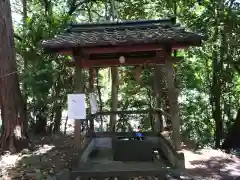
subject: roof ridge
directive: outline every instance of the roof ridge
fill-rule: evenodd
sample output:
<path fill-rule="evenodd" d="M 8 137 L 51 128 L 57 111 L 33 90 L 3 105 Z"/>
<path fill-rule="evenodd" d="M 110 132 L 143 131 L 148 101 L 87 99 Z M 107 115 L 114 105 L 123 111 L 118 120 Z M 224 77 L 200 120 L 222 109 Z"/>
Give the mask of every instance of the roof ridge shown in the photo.
<path fill-rule="evenodd" d="M 151 29 L 156 28 L 154 29 L 160 28 L 160 27 L 164 29 L 167 28 L 173 28 L 180 27 L 180 25 L 176 26 L 168 24 L 163 24 L 165 25 L 144 25 L 138 26 L 134 25 L 128 26 L 120 26 L 110 27 L 112 26 L 104 27 L 99 27 L 91 28 L 93 27 L 85 28 L 78 28 L 80 27 L 73 28 L 68 30 L 68 32 L 84 32 L 89 31 L 87 32 L 92 31 L 96 32 L 99 31 L 106 31 L 121 30 L 119 31 L 124 30 L 134 30 L 139 29 L 137 30 L 143 29 L 141 30 L 147 29 Z"/>
<path fill-rule="evenodd" d="M 165 24 L 163 23 L 171 24 L 175 24 L 175 17 L 173 17 L 171 18 L 160 19 L 154 20 L 132 20 L 120 21 L 112 22 L 110 21 L 106 22 L 92 23 L 77 23 L 75 24 L 73 23 L 69 25 L 69 28 L 76 28 L 76 27 L 80 28 L 84 28 L 89 27 L 87 28 L 94 27 L 112 26 L 117 26 L 122 25 L 120 26 L 127 25 L 132 25 L 137 26 L 135 25 L 152 24 Z"/>

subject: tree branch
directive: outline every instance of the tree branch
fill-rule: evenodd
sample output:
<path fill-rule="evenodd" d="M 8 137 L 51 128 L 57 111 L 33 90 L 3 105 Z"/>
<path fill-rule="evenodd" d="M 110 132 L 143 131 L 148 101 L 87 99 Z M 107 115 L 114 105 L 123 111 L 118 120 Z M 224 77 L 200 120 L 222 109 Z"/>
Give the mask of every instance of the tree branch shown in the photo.
<path fill-rule="evenodd" d="M 20 41 L 24 40 L 20 37 L 20 36 L 15 33 L 14 34 L 14 38 L 15 38 Z"/>
<path fill-rule="evenodd" d="M 71 16 L 75 10 L 75 5 L 76 7 L 75 3 L 76 5 L 76 0 L 73 0 L 72 3 L 69 3 L 70 5 L 69 9 L 68 14 L 69 15 Z"/>
<path fill-rule="evenodd" d="M 240 67 L 237 63 L 233 63 L 234 68 L 236 69 L 240 76 Z"/>
<path fill-rule="evenodd" d="M 96 14 L 100 17 L 105 17 L 101 15 L 97 12 L 98 11 L 93 10 L 91 10 L 92 12 Z"/>
<path fill-rule="evenodd" d="M 68 16 L 69 14 L 71 16 L 76 10 L 79 6 L 83 5 L 86 1 L 87 0 L 82 1 L 78 3 L 75 2 L 78 0 L 73 0 L 73 2 L 72 2 L 68 12 Z"/>
<path fill-rule="evenodd" d="M 44 2 L 44 6 L 46 14 L 49 10 L 49 4 L 48 0 L 43 0 Z"/>

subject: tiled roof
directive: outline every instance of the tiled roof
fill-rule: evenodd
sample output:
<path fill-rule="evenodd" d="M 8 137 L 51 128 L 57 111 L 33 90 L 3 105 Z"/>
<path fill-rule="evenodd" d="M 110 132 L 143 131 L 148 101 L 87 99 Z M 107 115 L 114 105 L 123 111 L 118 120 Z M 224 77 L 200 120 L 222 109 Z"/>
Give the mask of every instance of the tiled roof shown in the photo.
<path fill-rule="evenodd" d="M 190 32 L 186 32 L 185 29 L 174 23 L 172 19 L 165 20 L 154 20 L 134 21 L 130 21 L 110 23 L 86 24 L 74 24 L 70 25 L 66 31 L 58 35 L 54 39 L 45 40 L 41 42 L 41 46 L 46 50 L 51 51 L 59 51 L 59 49 L 66 49 L 78 47 L 92 47 L 114 45 L 120 45 L 149 43 L 153 43 L 173 45 L 198 46 L 200 45 L 202 40 L 203 40 L 203 36 Z"/>

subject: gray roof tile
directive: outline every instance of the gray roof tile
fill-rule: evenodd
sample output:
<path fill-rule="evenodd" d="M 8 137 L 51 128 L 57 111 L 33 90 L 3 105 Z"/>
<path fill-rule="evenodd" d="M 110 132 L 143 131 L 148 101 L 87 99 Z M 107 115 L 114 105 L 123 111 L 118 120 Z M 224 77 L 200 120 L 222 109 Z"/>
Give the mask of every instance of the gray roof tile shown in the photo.
<path fill-rule="evenodd" d="M 186 32 L 184 28 L 180 27 L 180 25 L 174 24 L 172 19 L 167 20 L 159 20 L 131 21 L 110 23 L 88 24 L 76 24 L 70 25 L 66 31 L 58 35 L 54 39 L 45 40 L 41 42 L 41 46 L 46 50 L 51 51 L 57 51 L 60 49 L 66 49 L 78 47 L 91 47 L 98 46 L 119 45 L 134 44 L 151 43 L 155 43 L 173 45 L 178 45 L 184 44 L 188 46 L 193 46 L 191 45 L 199 46 L 204 38 L 203 36 L 190 32 Z"/>

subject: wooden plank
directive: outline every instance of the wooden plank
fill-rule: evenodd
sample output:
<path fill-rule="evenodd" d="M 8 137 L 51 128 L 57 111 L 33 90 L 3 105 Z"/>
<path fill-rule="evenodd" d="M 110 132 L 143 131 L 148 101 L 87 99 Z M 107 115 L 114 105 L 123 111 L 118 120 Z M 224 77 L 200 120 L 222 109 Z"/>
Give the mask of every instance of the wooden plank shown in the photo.
<path fill-rule="evenodd" d="M 94 137 L 98 138 L 111 137 L 116 137 L 120 136 L 119 137 L 123 136 L 130 137 L 136 137 L 136 132 L 95 132 L 94 135 Z M 146 138 L 147 137 L 151 136 L 153 137 L 157 137 L 157 133 L 155 132 L 142 132 Z"/>

